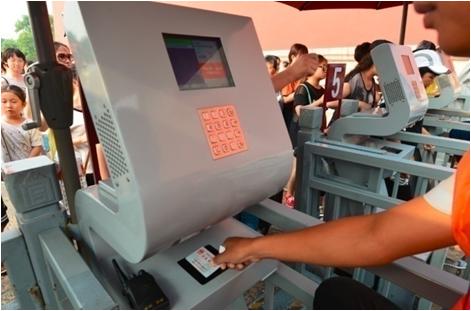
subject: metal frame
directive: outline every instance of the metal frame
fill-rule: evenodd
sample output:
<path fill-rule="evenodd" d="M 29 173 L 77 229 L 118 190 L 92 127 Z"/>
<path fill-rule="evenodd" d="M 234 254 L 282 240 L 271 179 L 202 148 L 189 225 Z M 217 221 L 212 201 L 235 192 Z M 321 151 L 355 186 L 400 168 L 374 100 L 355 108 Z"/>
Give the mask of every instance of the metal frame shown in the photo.
<path fill-rule="evenodd" d="M 118 309 L 117 305 L 100 283 L 72 244 L 66 236 L 63 231 L 58 228 L 54 228 L 41 233 L 39 237 L 47 267 L 50 279 L 54 281 L 53 291 L 61 309 L 77 309 L 81 310 L 94 309 Z"/>
<path fill-rule="evenodd" d="M 2 233 L 1 247 L 2 251 L 1 263 L 5 265 L 8 272 L 9 281 L 15 292 L 15 299 L 21 309 L 44 309 L 44 303 L 34 272 L 29 254 L 22 233 L 16 228 L 14 228 Z"/>
<path fill-rule="evenodd" d="M 417 295 L 427 299 L 434 303 L 446 308 L 451 307 L 462 295 L 466 294 L 469 285 L 467 281 L 457 276 L 427 264 L 413 257 L 404 257 L 384 266 L 366 267 L 365 269 L 400 286 L 413 292 Z M 247 209 L 246 211 L 264 220 L 269 222 L 284 231 L 296 230 L 321 224 L 323 223 L 321 220 L 307 215 L 299 211 L 289 209 L 278 203 L 267 199 L 254 206 Z M 317 287 L 303 278 L 299 281 L 294 278 L 286 278 L 291 282 L 300 282 L 294 284 L 299 284 L 301 288 Z M 278 270 L 271 279 L 282 282 L 283 273 L 290 270 L 282 267 L 279 273 Z M 310 300 L 305 296 L 300 295 L 298 296 L 303 302 Z M 311 286 L 301 283 L 305 281 Z M 282 276 L 275 276 L 280 273 Z"/>

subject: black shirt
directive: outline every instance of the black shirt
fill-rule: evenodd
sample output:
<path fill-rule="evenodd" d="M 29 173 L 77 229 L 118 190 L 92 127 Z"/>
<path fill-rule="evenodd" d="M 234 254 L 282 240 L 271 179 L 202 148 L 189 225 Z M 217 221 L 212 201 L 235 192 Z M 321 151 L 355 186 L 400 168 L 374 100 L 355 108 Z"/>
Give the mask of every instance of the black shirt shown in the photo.
<path fill-rule="evenodd" d="M 321 88 L 316 88 L 306 81 L 299 85 L 295 92 L 294 99 L 294 107 L 300 105 L 305 106 L 310 104 L 314 101 L 320 98 L 324 93 L 324 88 L 320 87 Z M 297 115 L 293 112 L 293 117 L 291 120 L 289 128 L 289 134 L 293 148 L 293 149 L 297 147 L 297 134 L 299 130 L 299 127 Z M 309 102 L 309 97 L 310 95 L 311 102 Z"/>
<path fill-rule="evenodd" d="M 303 106 L 310 104 L 309 99 L 307 88 L 309 90 L 309 94 L 312 101 L 312 102 L 320 98 L 324 93 L 324 88 L 320 87 L 316 88 L 308 82 L 306 81 L 301 84 L 298 87 L 295 92 L 294 99 L 294 106 L 302 105 Z M 306 87 L 303 86 L 304 83 Z"/>

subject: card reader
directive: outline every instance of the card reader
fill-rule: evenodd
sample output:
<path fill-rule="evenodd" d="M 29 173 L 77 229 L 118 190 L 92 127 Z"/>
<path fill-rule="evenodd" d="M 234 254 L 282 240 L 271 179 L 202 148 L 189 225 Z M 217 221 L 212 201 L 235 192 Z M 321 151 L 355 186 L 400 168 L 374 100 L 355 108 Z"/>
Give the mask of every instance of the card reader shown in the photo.
<path fill-rule="evenodd" d="M 201 247 L 186 257 L 177 262 L 178 264 L 203 286 L 205 284 L 226 270 L 223 270 L 213 263 L 212 259 L 220 253 L 214 247 L 210 245 L 205 245 L 207 246 Z"/>

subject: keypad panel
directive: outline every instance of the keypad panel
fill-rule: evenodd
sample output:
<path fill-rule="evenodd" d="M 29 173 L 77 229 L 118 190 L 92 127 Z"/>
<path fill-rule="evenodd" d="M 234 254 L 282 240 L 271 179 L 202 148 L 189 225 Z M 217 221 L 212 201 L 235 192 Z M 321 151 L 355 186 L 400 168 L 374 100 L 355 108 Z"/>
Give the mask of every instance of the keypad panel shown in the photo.
<path fill-rule="evenodd" d="M 199 116 L 206 136 L 212 157 L 215 160 L 248 150 L 248 148 L 235 107 L 232 105 L 226 105 L 220 106 L 207 107 L 198 109 Z"/>

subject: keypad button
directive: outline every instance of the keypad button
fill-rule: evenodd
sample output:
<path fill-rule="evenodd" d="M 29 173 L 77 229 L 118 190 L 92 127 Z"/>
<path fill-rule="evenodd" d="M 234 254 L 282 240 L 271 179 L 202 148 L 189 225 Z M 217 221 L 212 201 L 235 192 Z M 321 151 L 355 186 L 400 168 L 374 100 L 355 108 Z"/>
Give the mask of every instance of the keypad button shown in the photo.
<path fill-rule="evenodd" d="M 211 116 L 209 112 L 203 112 L 202 114 L 203 120 L 207 121 L 211 120 Z"/>
<path fill-rule="evenodd" d="M 223 133 L 219 133 L 218 135 L 219 141 L 220 141 L 222 142 L 227 140 L 226 135 Z"/>
<path fill-rule="evenodd" d="M 199 116 L 209 145 L 212 158 L 216 160 L 247 150 L 247 146 L 245 142 L 244 134 L 241 128 L 236 109 L 231 104 L 226 106 L 218 106 L 198 109 Z"/>
<path fill-rule="evenodd" d="M 216 145 L 215 147 L 214 145 L 212 149 L 214 154 L 215 155 L 217 156 L 221 154 L 221 149 L 220 147 Z"/>
<path fill-rule="evenodd" d="M 234 119 L 230 119 L 232 120 L 230 121 L 232 126 L 235 127 L 237 127 L 239 123 L 238 122 L 238 121 Z"/>
<path fill-rule="evenodd" d="M 229 152 L 229 148 L 227 144 L 223 144 L 222 147 L 222 151 L 225 153 Z"/>
<path fill-rule="evenodd" d="M 215 129 L 213 124 L 208 124 L 207 123 L 206 128 L 208 132 L 213 132 Z"/>

